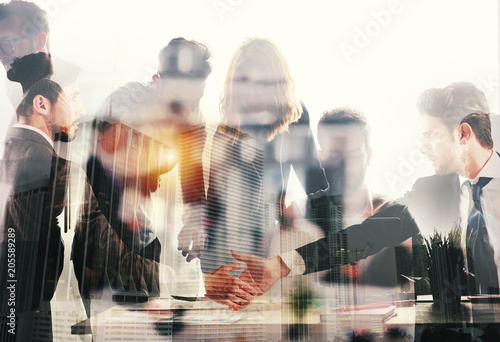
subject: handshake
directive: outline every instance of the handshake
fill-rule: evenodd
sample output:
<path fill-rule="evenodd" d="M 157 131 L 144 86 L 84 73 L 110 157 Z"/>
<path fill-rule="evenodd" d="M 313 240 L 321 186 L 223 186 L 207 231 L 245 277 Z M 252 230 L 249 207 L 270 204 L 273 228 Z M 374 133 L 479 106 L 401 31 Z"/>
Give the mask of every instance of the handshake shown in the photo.
<path fill-rule="evenodd" d="M 262 258 L 252 255 L 241 254 L 231 251 L 233 258 L 246 264 L 244 271 L 237 278 L 229 272 L 243 268 L 245 266 L 240 263 L 233 263 L 221 266 L 205 275 L 205 280 L 206 296 L 214 301 L 228 306 L 234 310 L 239 310 L 248 306 L 251 301 L 265 293 L 271 289 L 277 281 L 289 274 L 290 270 L 279 256 L 271 258 Z"/>

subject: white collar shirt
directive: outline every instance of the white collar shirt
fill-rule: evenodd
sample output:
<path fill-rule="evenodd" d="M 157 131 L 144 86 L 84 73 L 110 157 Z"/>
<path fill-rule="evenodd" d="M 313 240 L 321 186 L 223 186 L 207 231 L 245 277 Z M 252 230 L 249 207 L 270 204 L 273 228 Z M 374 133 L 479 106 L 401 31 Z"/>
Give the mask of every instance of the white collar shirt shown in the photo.
<path fill-rule="evenodd" d="M 490 182 L 483 187 L 481 195 L 481 205 L 490 243 L 494 252 L 494 258 L 498 273 L 500 270 L 500 156 L 494 151 L 492 155 L 475 179 L 469 180 L 460 176 L 461 192 L 460 205 L 462 237 L 464 244 L 466 235 L 468 216 L 472 207 L 472 185 L 477 183 L 480 177 L 485 177 L 492 178 Z"/>

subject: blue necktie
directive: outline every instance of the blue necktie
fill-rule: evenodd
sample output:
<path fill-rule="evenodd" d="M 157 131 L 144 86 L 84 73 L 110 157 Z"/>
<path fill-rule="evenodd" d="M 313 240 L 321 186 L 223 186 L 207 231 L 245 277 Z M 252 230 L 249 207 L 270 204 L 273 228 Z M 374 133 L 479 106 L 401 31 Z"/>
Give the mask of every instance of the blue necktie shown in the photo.
<path fill-rule="evenodd" d="M 469 213 L 467 231 L 467 250 L 469 269 L 475 276 L 476 287 L 476 291 L 482 294 L 489 293 L 498 293 L 499 284 L 498 280 L 497 269 L 494 260 L 493 250 L 489 242 L 488 234 L 483 214 L 480 197 L 484 186 L 490 182 L 491 178 L 481 177 L 476 184 L 472 185 L 472 191 L 473 207 Z"/>

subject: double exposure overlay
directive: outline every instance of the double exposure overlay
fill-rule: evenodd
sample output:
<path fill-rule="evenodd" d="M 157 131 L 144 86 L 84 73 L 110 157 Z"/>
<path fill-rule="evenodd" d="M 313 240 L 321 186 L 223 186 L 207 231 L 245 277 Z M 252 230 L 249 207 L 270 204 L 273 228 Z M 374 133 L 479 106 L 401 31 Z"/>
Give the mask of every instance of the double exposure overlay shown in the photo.
<path fill-rule="evenodd" d="M 500 341 L 500 152 L 498 18 L 497 2 L 380 0 L 365 3 L 342 1 L 191 0 L 187 1 L 8 0 L 0 3 L 0 59 L 5 71 L 0 82 L 0 341 Z"/>

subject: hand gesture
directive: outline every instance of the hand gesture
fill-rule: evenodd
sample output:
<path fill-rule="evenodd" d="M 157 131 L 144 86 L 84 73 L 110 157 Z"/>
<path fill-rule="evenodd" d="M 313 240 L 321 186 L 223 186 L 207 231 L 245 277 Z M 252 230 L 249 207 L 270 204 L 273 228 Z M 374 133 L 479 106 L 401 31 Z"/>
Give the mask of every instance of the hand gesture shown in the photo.
<path fill-rule="evenodd" d="M 218 268 L 205 275 L 205 282 L 206 296 L 211 299 L 217 302 L 228 306 L 236 311 L 244 308 L 249 305 L 254 298 L 259 292 L 261 292 L 228 272 L 240 269 L 245 266 L 240 263 L 231 263 Z"/>
<path fill-rule="evenodd" d="M 233 258 L 239 261 L 246 263 L 247 267 L 242 273 L 239 278 L 254 289 L 258 289 L 258 292 L 254 295 L 259 296 L 265 293 L 271 289 L 277 281 L 286 276 L 290 273 L 290 270 L 279 256 L 267 259 L 258 257 L 253 255 L 249 255 L 241 254 L 231 251 Z"/>
<path fill-rule="evenodd" d="M 178 245 L 177 249 L 182 251 L 182 255 L 186 257 L 186 261 L 190 262 L 192 260 L 198 257 L 206 250 L 208 243 L 208 237 L 206 233 L 206 228 L 207 224 L 206 221 L 205 208 L 203 204 L 198 204 L 196 205 L 187 205 L 184 214 L 184 218 L 185 224 L 177 236 L 178 240 Z"/>

